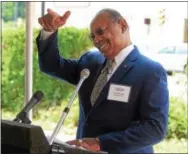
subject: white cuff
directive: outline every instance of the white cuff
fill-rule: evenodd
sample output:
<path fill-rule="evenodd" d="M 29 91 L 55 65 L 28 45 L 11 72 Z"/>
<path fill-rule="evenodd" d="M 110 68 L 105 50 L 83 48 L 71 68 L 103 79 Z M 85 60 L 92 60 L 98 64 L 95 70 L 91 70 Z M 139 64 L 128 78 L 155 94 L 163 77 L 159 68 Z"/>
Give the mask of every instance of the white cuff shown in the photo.
<path fill-rule="evenodd" d="M 41 31 L 40 40 L 45 40 L 51 36 L 54 32 L 49 32 L 43 29 Z"/>

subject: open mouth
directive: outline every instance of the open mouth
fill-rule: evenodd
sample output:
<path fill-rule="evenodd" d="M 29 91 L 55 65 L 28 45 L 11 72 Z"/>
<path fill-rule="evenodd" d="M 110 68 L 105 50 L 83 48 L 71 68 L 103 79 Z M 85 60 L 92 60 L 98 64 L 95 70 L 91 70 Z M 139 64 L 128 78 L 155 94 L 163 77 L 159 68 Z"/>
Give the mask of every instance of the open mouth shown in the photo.
<path fill-rule="evenodd" d="M 107 49 L 108 45 L 109 44 L 105 43 L 99 46 L 99 50 L 103 52 Z"/>

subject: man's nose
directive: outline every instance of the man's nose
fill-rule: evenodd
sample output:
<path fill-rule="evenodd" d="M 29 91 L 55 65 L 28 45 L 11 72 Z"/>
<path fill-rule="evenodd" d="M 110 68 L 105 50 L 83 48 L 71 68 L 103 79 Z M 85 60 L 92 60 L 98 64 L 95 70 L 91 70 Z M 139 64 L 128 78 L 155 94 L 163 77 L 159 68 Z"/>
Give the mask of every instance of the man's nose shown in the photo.
<path fill-rule="evenodd" d="M 95 45 L 98 45 L 102 39 L 102 37 L 97 35 L 96 35 L 93 41 Z"/>

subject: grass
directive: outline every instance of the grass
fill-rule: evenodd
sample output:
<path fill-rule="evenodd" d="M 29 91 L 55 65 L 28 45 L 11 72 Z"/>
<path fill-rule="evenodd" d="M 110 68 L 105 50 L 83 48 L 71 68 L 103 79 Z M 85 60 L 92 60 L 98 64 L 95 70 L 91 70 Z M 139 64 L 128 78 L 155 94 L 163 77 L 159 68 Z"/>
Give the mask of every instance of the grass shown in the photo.
<path fill-rule="evenodd" d="M 155 153 L 188 153 L 188 140 L 183 139 L 179 140 L 175 139 L 170 139 L 172 140 L 165 140 L 154 146 L 154 149 Z"/>

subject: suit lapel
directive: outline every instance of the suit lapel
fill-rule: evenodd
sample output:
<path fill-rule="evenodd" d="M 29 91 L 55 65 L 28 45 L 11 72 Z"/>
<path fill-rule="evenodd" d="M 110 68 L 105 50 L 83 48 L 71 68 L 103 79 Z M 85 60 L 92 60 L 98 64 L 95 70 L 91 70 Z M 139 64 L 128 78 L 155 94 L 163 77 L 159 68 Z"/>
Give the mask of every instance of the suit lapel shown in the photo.
<path fill-rule="evenodd" d="M 125 59 L 114 73 L 108 82 L 104 87 L 96 101 L 92 109 L 97 107 L 102 101 L 103 100 L 107 97 L 110 84 L 111 83 L 116 83 L 120 81 L 123 77 L 125 77 L 131 68 L 134 67 L 136 60 L 139 54 L 139 53 L 136 47 L 134 47 L 134 49 L 126 59 Z"/>

